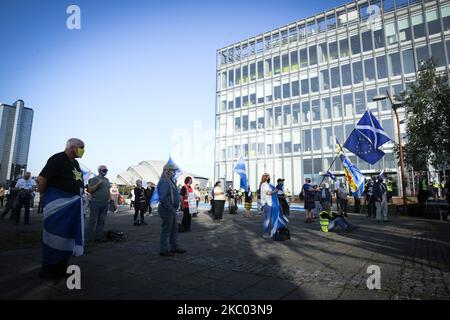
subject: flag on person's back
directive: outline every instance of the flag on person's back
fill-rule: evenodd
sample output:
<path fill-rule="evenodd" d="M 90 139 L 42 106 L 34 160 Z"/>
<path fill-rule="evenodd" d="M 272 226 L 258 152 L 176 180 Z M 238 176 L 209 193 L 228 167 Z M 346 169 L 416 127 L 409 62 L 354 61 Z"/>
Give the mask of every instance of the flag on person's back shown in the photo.
<path fill-rule="evenodd" d="M 368 109 L 359 121 L 343 146 L 360 158 L 373 165 L 377 162 L 384 156 L 384 152 L 378 149 L 382 145 L 391 140 L 383 129 L 374 115 L 369 110 Z"/>
<path fill-rule="evenodd" d="M 282 212 L 282 210 L 279 204 L 278 196 L 277 192 L 272 195 L 272 204 L 271 219 L 272 227 L 270 235 L 273 237 L 279 229 L 283 228 L 287 228 L 288 219 L 286 217 Z M 271 185 L 270 186 L 274 192 L 275 188 L 272 184 Z"/>
<path fill-rule="evenodd" d="M 181 169 L 175 164 L 170 155 L 169 158 L 169 159 L 166 165 L 168 164 L 172 165 L 175 169 L 175 173 L 174 180 L 176 183 L 176 180 L 182 173 Z M 154 192 L 150 201 L 150 205 L 151 207 L 155 207 L 159 202 L 158 188 L 156 187 L 155 191 Z"/>
<path fill-rule="evenodd" d="M 43 214 L 44 216 L 43 245 L 43 265 L 53 265 L 63 261 L 73 255 L 78 256 L 83 255 L 84 229 L 84 224 L 82 200 L 81 196 L 65 192 L 55 188 L 49 187 L 45 193 Z"/>
<path fill-rule="evenodd" d="M 362 194 L 364 186 L 364 176 L 356 166 L 352 163 L 343 150 L 341 150 L 339 154 L 341 160 L 343 164 L 343 167 L 346 178 L 352 192 L 355 196 L 360 197 Z"/>
<path fill-rule="evenodd" d="M 234 170 L 240 177 L 240 189 L 248 190 L 247 189 L 247 179 L 246 168 L 244 160 L 242 156 L 241 156 L 234 169 Z"/>

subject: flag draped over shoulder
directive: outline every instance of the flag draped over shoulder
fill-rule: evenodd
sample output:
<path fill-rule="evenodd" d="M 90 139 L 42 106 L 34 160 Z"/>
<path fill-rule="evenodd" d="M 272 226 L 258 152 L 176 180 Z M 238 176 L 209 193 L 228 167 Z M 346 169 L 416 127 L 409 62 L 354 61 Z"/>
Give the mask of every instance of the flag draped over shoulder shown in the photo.
<path fill-rule="evenodd" d="M 345 172 L 346 179 L 354 196 L 360 197 L 363 191 L 364 185 L 364 177 L 358 168 L 354 165 L 343 151 L 344 150 L 339 150 L 339 156 L 343 164 L 344 174 Z"/>
<path fill-rule="evenodd" d="M 81 196 L 66 192 L 51 187 L 46 190 L 44 201 L 44 208 L 43 212 L 44 216 L 43 245 L 44 243 L 43 258 L 43 265 L 54 265 L 73 255 L 78 256 L 83 255 L 84 228 L 84 224 L 82 200 Z"/>
<path fill-rule="evenodd" d="M 384 156 L 384 152 L 378 149 L 381 146 L 391 140 L 383 129 L 374 115 L 368 110 L 367 110 L 357 124 L 343 146 L 360 158 L 373 165 L 377 162 Z"/>
<path fill-rule="evenodd" d="M 169 156 L 169 160 L 167 161 L 166 165 L 168 164 L 172 165 L 175 169 L 175 173 L 174 180 L 175 182 L 176 180 L 182 173 L 181 169 L 175 164 L 171 157 L 172 156 Z M 155 207 L 159 202 L 158 188 L 156 187 L 155 191 L 154 192 L 150 201 L 150 205 L 151 207 Z"/>
<path fill-rule="evenodd" d="M 242 156 L 241 156 L 234 169 L 234 170 L 240 177 L 240 188 L 246 190 L 247 190 L 247 179 L 246 168 L 244 160 Z"/>
<path fill-rule="evenodd" d="M 277 192 L 272 195 L 272 208 L 271 217 L 272 227 L 270 235 L 274 237 L 275 234 L 280 228 L 287 227 L 288 220 L 284 215 L 279 204 Z M 275 188 L 272 184 L 271 185 L 270 186 L 274 192 Z"/>

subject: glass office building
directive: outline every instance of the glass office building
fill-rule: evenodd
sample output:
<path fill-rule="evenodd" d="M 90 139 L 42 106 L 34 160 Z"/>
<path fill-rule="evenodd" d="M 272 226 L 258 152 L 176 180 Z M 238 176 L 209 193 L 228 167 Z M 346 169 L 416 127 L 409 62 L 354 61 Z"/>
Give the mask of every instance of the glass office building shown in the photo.
<path fill-rule="evenodd" d="M 23 100 L 18 100 L 12 105 L 0 104 L 0 184 L 6 184 L 14 180 L 15 177 L 22 174 L 26 171 L 34 111 L 29 108 L 25 108 Z"/>
<path fill-rule="evenodd" d="M 273 181 L 283 176 L 287 188 L 295 194 L 299 193 L 305 177 L 310 177 L 318 184 L 322 179 L 321 173 L 326 171 L 336 155 L 334 136 L 343 143 L 367 108 L 373 112 L 392 139 L 397 142 L 397 129 L 389 101 L 372 102 L 373 97 L 388 91 L 393 95 L 399 95 L 415 77 L 421 62 L 433 56 L 439 72 L 449 72 L 450 52 L 450 1 L 376 0 L 345 4 L 299 21 L 239 42 L 218 50 L 217 58 L 215 169 L 215 180 L 233 181 L 235 187 L 239 187 L 239 176 L 232 171 L 241 154 L 245 158 L 251 189 L 255 191 L 264 172 L 270 173 Z M 351 154 L 350 159 L 366 174 L 378 172 L 383 169 L 392 173 L 393 180 L 398 179 L 398 160 L 393 152 L 394 143 L 387 143 L 381 149 L 386 153 L 382 160 L 372 166 Z M 342 162 L 338 159 L 330 170 L 337 174 L 342 173 Z M 401 128 L 403 140 L 407 141 L 402 123 Z M 400 118 L 404 118 L 404 111 L 400 109 Z"/>

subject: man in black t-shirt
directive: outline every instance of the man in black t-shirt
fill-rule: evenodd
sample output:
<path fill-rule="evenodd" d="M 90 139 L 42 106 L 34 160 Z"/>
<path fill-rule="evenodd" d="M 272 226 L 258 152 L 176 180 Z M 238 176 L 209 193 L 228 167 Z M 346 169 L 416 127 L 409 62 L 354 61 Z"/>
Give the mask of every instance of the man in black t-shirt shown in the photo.
<path fill-rule="evenodd" d="M 59 279 L 66 276 L 67 263 L 71 255 L 79 255 L 83 254 L 82 221 L 81 195 L 83 191 L 83 175 L 79 165 L 75 158 L 82 158 L 84 151 L 84 143 L 81 139 L 71 138 L 67 142 L 65 151 L 56 154 L 49 158 L 45 166 L 37 179 L 38 191 L 44 202 L 44 217 L 43 244 L 44 258 L 40 277 L 46 279 Z"/>

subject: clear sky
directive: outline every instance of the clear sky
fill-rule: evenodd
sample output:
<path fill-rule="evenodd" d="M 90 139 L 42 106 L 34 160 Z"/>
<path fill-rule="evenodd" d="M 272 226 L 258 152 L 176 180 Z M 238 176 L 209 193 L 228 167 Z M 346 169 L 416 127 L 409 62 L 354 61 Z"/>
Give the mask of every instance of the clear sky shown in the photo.
<path fill-rule="evenodd" d="M 229 0 L 225 1 L 207 0 L 162 1 L 44 0 L 1 0 L 0 5 L 0 103 L 11 104 L 19 98 L 35 111 L 28 165 L 33 176 L 39 173 L 49 156 L 64 149 L 66 140 L 72 136 L 85 140 L 86 150 L 81 162 L 95 172 L 98 165 L 105 164 L 110 168 L 109 176 L 114 179 L 118 173 L 143 160 L 167 160 L 170 153 L 177 164 L 184 170 L 213 178 L 216 50 L 228 45 L 348 2 L 341 0 L 314 1 L 294 0 Z M 81 10 L 81 30 L 67 30 L 67 6 L 77 4 Z"/>

